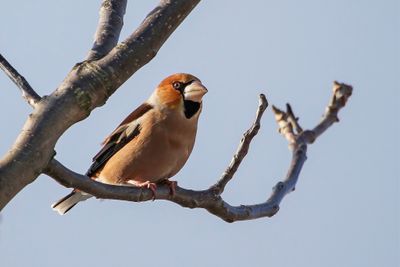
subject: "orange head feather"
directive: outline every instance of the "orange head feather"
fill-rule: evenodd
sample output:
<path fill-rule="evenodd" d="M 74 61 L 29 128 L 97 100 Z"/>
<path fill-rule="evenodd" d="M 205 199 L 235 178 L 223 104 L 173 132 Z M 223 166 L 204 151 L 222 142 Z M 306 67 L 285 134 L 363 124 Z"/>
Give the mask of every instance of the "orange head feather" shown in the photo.
<path fill-rule="evenodd" d="M 162 81 L 158 86 L 155 91 L 156 96 L 159 103 L 167 106 L 168 107 L 173 108 L 178 106 L 182 104 L 184 99 L 184 92 L 185 86 L 191 83 L 196 82 L 201 84 L 200 80 L 196 77 L 190 74 L 182 73 L 178 73 L 169 76 Z"/>

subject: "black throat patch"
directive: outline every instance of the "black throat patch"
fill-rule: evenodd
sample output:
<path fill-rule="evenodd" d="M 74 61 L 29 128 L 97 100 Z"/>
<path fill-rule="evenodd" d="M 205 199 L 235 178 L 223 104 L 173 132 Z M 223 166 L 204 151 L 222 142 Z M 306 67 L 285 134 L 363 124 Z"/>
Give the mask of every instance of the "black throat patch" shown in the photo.
<path fill-rule="evenodd" d="M 189 119 L 194 115 L 197 113 L 200 108 L 200 103 L 188 100 L 184 100 L 184 113 L 186 118 Z"/>

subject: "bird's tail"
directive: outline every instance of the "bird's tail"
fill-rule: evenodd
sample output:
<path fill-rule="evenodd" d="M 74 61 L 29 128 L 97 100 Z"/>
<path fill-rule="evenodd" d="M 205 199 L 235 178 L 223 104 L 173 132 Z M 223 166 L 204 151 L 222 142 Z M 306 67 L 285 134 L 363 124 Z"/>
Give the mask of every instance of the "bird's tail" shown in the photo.
<path fill-rule="evenodd" d="M 92 195 L 79 191 L 74 191 L 62 198 L 56 202 L 51 206 L 53 210 L 58 212 L 61 215 L 63 215 L 75 206 L 78 202 L 87 200 L 88 198 L 92 197 Z"/>

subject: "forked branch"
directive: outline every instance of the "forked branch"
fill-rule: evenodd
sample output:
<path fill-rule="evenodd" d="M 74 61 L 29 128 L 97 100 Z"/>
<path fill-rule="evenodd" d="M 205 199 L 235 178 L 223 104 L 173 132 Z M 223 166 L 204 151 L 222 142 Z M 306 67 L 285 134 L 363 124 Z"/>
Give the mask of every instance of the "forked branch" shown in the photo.
<path fill-rule="evenodd" d="M 260 101 L 257 111 L 255 121 L 249 130 L 245 132 L 238 149 L 226 171 L 218 182 L 207 190 L 195 191 L 177 187 L 175 194 L 171 195 L 168 187 L 163 185 L 158 187 L 156 193 L 156 199 L 162 199 L 171 201 L 188 208 L 202 208 L 228 222 L 243 220 L 250 220 L 262 217 L 270 217 L 277 213 L 281 202 L 286 195 L 294 190 L 304 163 L 306 159 L 307 144 L 311 143 L 331 125 L 336 121 L 338 111 L 343 107 L 350 96 L 352 91 L 352 87 L 344 84 L 334 83 L 334 95 L 321 122 L 312 130 L 303 131 L 289 104 L 286 113 L 273 106 L 273 109 L 280 133 L 287 139 L 293 152 L 292 158 L 287 175 L 284 180 L 277 183 L 274 187 L 271 195 L 266 201 L 259 204 L 234 206 L 224 201 L 221 195 L 225 186 L 232 178 L 243 159 L 246 155 L 252 139 L 257 134 L 263 112 L 268 105 L 264 95 L 260 95 Z M 78 188 L 99 198 L 108 199 L 116 199 L 137 202 L 149 201 L 154 197 L 149 189 L 108 185 L 96 182 L 85 176 L 73 172 L 53 158 L 48 167 L 44 172 L 66 187 Z"/>

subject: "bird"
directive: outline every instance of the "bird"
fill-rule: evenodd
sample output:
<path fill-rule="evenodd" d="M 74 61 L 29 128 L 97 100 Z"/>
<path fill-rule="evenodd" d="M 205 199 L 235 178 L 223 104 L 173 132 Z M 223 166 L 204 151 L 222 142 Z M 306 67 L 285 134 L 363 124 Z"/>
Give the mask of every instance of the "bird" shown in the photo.
<path fill-rule="evenodd" d="M 115 185 L 132 186 L 151 189 L 154 198 L 157 184 L 164 183 L 169 185 L 171 194 L 175 193 L 176 182 L 168 180 L 179 172 L 188 159 L 194 146 L 199 116 L 202 110 L 202 98 L 208 91 L 198 78 L 190 74 L 184 73 L 176 73 L 162 80 L 147 100 L 126 117 L 103 142 L 101 150 L 94 156 L 91 165 L 86 173 L 90 178 L 98 182 Z M 77 189 L 73 191 L 53 204 L 52 208 L 61 215 L 65 214 L 79 202 L 86 200 L 93 196 Z"/>

